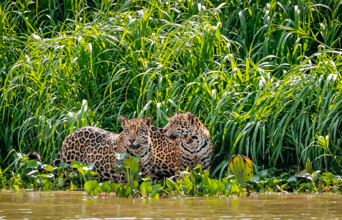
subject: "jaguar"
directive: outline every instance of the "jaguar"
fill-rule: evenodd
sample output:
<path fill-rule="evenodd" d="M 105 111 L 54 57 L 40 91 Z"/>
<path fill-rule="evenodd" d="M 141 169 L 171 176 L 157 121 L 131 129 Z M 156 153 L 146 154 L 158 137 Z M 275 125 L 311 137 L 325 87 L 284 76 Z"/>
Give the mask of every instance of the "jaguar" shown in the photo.
<path fill-rule="evenodd" d="M 58 167 L 61 162 L 70 163 L 73 161 L 78 161 L 84 164 L 89 164 L 94 163 L 93 171 L 98 174 L 93 178 L 100 180 L 108 179 L 121 183 L 125 182 L 125 176 L 121 173 L 116 173 L 112 167 L 120 161 L 116 156 L 115 153 L 119 154 L 126 153 L 135 156 L 141 156 L 139 160 L 139 172 L 144 176 L 151 176 L 153 160 L 151 141 L 149 134 L 149 129 L 152 124 L 152 117 L 149 116 L 144 119 L 136 118 L 129 120 L 122 115 L 119 120 L 123 131 L 119 134 L 112 133 L 96 127 L 88 126 L 77 129 L 67 136 L 63 142 L 62 147 L 56 159 L 50 164 L 54 167 Z M 27 155 L 29 159 L 41 159 L 38 153 L 34 152 Z"/>
<path fill-rule="evenodd" d="M 177 112 L 174 116 L 170 118 L 169 123 L 164 127 L 163 132 L 165 136 L 169 139 L 174 140 L 179 140 L 181 156 L 180 161 L 180 170 L 185 170 L 187 166 L 191 170 L 198 164 L 202 165 L 203 170 L 210 170 L 211 166 L 210 164 L 213 150 L 213 147 L 209 131 L 198 118 L 190 112 L 182 113 Z"/>

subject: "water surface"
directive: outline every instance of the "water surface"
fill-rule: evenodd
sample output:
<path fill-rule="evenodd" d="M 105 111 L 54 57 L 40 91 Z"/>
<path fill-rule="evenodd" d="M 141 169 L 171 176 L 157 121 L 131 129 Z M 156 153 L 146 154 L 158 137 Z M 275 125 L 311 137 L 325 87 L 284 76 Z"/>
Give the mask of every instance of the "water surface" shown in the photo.
<path fill-rule="evenodd" d="M 168 198 L 162 198 L 158 200 L 117 198 L 113 195 L 108 198 L 101 196 L 97 198 L 91 198 L 83 192 L 53 191 L 55 192 L 29 192 L 7 193 L 0 193 L 0 219 L 195 219 L 307 219 L 342 219 L 342 195 L 338 194 L 321 194 L 305 195 L 283 194 L 252 194 L 250 198 L 244 197 L 237 198 L 229 197 L 205 197 L 172 199 Z"/>

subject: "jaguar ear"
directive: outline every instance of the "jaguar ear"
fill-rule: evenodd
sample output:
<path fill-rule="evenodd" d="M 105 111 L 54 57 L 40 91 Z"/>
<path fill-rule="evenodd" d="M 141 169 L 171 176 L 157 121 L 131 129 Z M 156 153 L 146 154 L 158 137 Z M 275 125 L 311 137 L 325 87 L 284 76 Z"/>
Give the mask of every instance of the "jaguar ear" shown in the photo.
<path fill-rule="evenodd" d="M 185 115 L 186 119 L 188 120 L 190 124 L 193 124 L 194 122 L 194 117 L 193 119 L 194 115 L 190 112 L 188 111 Z"/>
<path fill-rule="evenodd" d="M 177 114 L 179 114 L 179 110 L 177 110 Z"/>
<path fill-rule="evenodd" d="M 31 152 L 28 154 L 27 155 L 28 160 L 34 160 L 32 159 L 36 160 L 40 162 L 41 160 L 41 158 L 39 154 L 35 151 L 33 152 Z"/>
<path fill-rule="evenodd" d="M 147 116 L 145 119 L 146 123 L 148 126 L 149 127 L 153 126 L 152 125 L 153 119 L 151 116 Z"/>
<path fill-rule="evenodd" d="M 119 118 L 120 123 L 123 128 L 127 126 L 128 124 L 128 119 L 126 117 L 122 116 L 120 116 L 120 120 Z"/>

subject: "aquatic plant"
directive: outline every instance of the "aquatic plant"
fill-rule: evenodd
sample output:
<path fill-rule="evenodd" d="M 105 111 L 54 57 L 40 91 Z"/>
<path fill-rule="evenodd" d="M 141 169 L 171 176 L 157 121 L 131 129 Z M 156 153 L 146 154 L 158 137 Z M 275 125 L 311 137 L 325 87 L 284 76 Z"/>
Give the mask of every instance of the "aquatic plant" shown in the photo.
<path fill-rule="evenodd" d="M 230 176 L 221 180 L 213 179 L 209 178 L 210 173 L 206 170 L 207 171 L 202 171 L 202 167 L 199 163 L 191 172 L 185 171 L 181 172 L 182 177 L 178 180 L 174 181 L 167 177 L 165 184 L 168 190 L 167 194 L 173 193 L 176 196 L 184 195 L 187 196 L 193 196 L 214 195 L 230 195 L 237 194 L 239 191 L 237 185 L 236 180 L 233 180 Z"/>
<path fill-rule="evenodd" d="M 140 191 L 138 191 L 140 196 L 141 196 L 144 198 L 148 198 L 159 199 L 159 195 L 161 195 L 164 193 L 170 193 L 167 191 L 165 191 L 165 187 L 161 186 L 161 184 L 157 184 L 153 185 L 149 178 L 146 178 L 140 185 Z"/>
<path fill-rule="evenodd" d="M 128 186 L 129 186 L 132 188 L 134 187 L 134 183 L 139 179 L 140 175 L 138 171 L 139 171 L 139 157 L 137 157 L 131 156 L 125 153 L 121 153 L 123 154 L 116 154 L 116 157 L 122 162 L 120 162 L 114 166 L 116 172 L 122 172 L 125 176 Z"/>
<path fill-rule="evenodd" d="M 101 186 L 99 186 L 98 180 L 90 180 L 86 182 L 85 181 L 84 188 L 88 193 L 89 195 L 93 195 L 94 196 L 102 192 L 103 190 Z"/>
<path fill-rule="evenodd" d="M 240 184 L 235 176 L 227 174 L 221 180 L 211 179 L 209 171 L 203 171 L 201 165 L 197 165 L 191 172 L 185 171 L 181 172 L 181 176 L 176 180 L 169 178 L 163 179 L 156 184 L 153 184 L 150 178 L 143 178 L 141 184 L 136 180 L 133 181 L 133 188 L 127 184 L 119 184 L 108 181 L 100 183 L 91 179 L 91 175 L 82 175 L 83 169 L 79 172 L 70 172 L 64 169 L 70 165 L 61 163 L 59 167 L 52 169 L 48 166 L 41 164 L 34 160 L 28 161 L 26 156 L 21 155 L 19 162 L 21 168 L 15 173 L 13 172 L 11 176 L 0 174 L 0 189 L 3 191 L 10 190 L 14 190 L 18 191 L 27 189 L 42 190 L 85 190 L 90 196 L 95 196 L 104 191 L 108 197 L 113 191 L 117 197 L 136 197 L 140 195 L 144 198 L 150 198 L 157 199 L 163 196 L 173 197 L 174 196 L 190 196 L 219 195 L 223 196 L 238 195 L 242 195 L 239 186 Z M 252 192 L 279 192 L 323 192 L 327 191 L 332 192 L 341 192 L 342 179 L 341 176 L 326 172 L 315 171 L 311 174 L 303 170 L 298 173 L 298 167 L 285 172 L 276 168 L 261 170 L 255 170 L 256 172 L 248 182 L 251 186 Z M 71 165 L 80 169 L 82 167 L 89 171 L 89 167 L 78 162 L 75 162 Z M 39 173 L 38 168 L 39 164 L 40 165 L 53 173 Z"/>
<path fill-rule="evenodd" d="M 111 187 L 111 182 L 110 181 L 106 181 L 101 183 L 103 184 L 101 185 L 103 190 L 105 191 L 108 196 L 109 194 L 110 193 L 112 188 Z"/>
<path fill-rule="evenodd" d="M 233 155 L 229 160 L 229 167 L 231 171 L 235 177 L 237 181 L 240 185 L 242 187 L 246 187 L 246 182 L 250 180 L 253 176 L 253 166 L 252 162 L 247 156 Z"/>

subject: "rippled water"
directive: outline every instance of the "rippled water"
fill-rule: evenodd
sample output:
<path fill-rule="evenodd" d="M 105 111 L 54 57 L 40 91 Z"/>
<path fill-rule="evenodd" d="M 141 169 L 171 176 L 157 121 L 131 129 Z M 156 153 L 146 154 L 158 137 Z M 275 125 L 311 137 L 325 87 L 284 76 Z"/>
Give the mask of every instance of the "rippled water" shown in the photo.
<path fill-rule="evenodd" d="M 244 197 L 239 198 L 225 197 L 206 197 L 173 199 L 167 198 L 162 198 L 158 200 L 116 198 L 114 195 L 106 199 L 104 195 L 94 199 L 89 197 L 83 192 L 72 192 L 60 191 L 58 192 L 30 192 L 8 193 L 0 193 L 0 219 L 171 219 L 191 219 L 195 218 L 200 219 L 342 219 L 342 195 L 338 194 L 316 194 L 312 195 L 276 194 L 252 194 L 250 198 Z"/>

